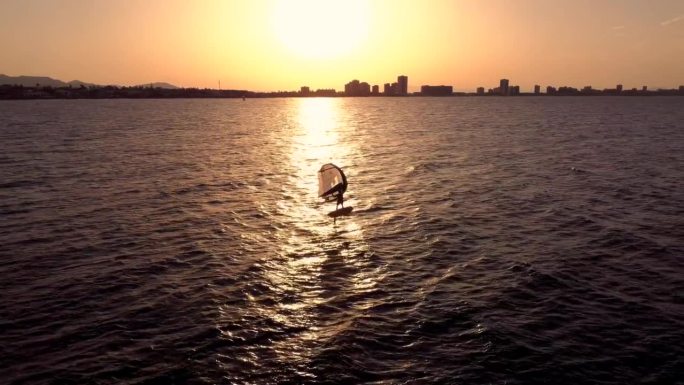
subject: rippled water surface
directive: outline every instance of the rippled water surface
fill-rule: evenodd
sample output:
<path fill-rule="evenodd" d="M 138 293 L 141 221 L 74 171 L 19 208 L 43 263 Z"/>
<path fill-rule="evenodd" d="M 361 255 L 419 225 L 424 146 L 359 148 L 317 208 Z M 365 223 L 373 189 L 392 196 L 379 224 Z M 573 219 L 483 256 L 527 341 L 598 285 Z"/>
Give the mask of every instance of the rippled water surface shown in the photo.
<path fill-rule="evenodd" d="M 520 98 L 387 98 L 224 100 L 105 100 L 0 102 L 0 383 L 19 384 L 86 383 L 109 384 L 446 383 L 469 384 L 593 383 L 597 384 L 674 383 L 681 381 L 684 355 L 684 97 Z M 354 206 L 354 214 L 334 222 L 326 215 L 335 206 L 317 199 L 316 170 L 329 161 L 343 167 L 350 182 L 345 204 Z"/>

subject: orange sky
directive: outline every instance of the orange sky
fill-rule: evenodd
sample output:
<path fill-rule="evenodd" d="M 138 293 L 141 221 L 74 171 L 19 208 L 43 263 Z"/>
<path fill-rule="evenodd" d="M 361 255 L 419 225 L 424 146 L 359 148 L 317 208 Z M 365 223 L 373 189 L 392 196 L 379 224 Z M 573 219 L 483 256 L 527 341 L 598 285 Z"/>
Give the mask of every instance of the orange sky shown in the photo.
<path fill-rule="evenodd" d="M 397 74 L 409 75 L 409 90 L 416 90 L 423 84 L 443 84 L 471 92 L 476 86 L 494 87 L 503 76 L 528 91 L 534 84 L 609 87 L 621 82 L 627 87 L 673 87 L 684 83 L 684 1 L 589 0 L 348 0 L 338 1 L 316 0 L 194 0 L 0 0 L 0 72 L 9 75 L 44 75 L 67 81 L 76 79 L 101 84 L 130 85 L 161 81 L 187 87 L 217 87 L 219 78 L 223 88 L 263 91 L 295 90 L 304 85 L 341 90 L 344 84 L 354 78 L 374 84 L 396 81 Z"/>

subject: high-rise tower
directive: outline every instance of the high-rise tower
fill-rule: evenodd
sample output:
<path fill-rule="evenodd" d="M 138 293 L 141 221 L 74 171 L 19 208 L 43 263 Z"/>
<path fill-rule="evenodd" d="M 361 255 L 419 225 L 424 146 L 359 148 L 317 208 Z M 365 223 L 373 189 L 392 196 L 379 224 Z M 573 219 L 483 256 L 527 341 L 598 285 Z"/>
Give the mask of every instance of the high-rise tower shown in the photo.
<path fill-rule="evenodd" d="M 509 93 L 509 80 L 507 79 L 501 79 L 500 81 L 500 85 L 499 90 L 502 96 L 503 95 L 508 95 Z"/>
<path fill-rule="evenodd" d="M 398 94 L 401 95 L 407 95 L 408 93 L 408 77 L 403 75 L 399 75 L 397 79 L 398 87 Z"/>

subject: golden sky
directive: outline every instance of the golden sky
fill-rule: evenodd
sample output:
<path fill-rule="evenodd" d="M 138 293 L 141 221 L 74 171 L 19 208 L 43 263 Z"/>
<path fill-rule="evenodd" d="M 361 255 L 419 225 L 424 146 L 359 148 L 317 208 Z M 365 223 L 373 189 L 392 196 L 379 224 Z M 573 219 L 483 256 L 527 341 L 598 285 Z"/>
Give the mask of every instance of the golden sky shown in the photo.
<path fill-rule="evenodd" d="M 673 0 L 255 0 L 0 0 L 0 74 L 48 76 L 67 81 L 76 79 L 101 84 L 132 85 L 160 81 L 186 87 L 218 87 L 219 79 L 223 88 L 260 91 L 297 90 L 301 86 L 341 89 L 352 78 L 382 85 L 402 74 L 409 76 L 409 91 L 416 90 L 423 84 L 454 86 L 458 90 L 473 91 L 476 86 L 495 87 L 503 76 L 527 91 L 535 84 L 606 87 L 621 83 L 626 87 L 673 87 L 684 83 L 684 0 Z"/>

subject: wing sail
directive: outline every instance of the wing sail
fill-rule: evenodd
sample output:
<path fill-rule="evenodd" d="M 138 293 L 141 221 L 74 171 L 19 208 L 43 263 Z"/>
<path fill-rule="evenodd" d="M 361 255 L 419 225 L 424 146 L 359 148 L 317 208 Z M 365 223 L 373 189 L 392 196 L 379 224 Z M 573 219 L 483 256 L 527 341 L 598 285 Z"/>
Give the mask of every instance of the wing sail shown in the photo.
<path fill-rule="evenodd" d="M 332 163 L 329 163 L 322 166 L 318 173 L 319 187 L 318 192 L 319 197 L 330 197 L 345 192 L 347 188 L 347 181 L 345 175 L 341 169 Z"/>

